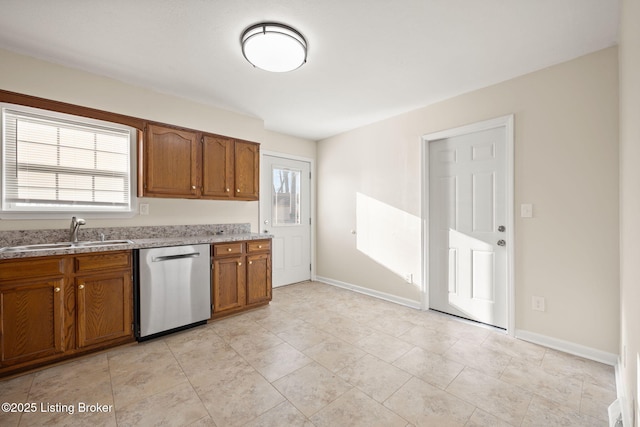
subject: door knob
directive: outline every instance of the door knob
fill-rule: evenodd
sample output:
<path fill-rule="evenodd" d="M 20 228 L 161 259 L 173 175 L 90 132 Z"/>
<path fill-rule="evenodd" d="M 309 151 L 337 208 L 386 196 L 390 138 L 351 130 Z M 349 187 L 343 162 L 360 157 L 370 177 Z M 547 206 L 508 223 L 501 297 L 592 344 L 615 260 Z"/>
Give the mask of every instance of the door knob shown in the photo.
<path fill-rule="evenodd" d="M 506 246 L 506 241 L 501 239 L 499 241 L 498 239 L 497 245 L 500 246 Z"/>
<path fill-rule="evenodd" d="M 498 231 L 501 232 L 505 232 L 506 228 L 504 225 L 500 225 L 498 228 Z"/>

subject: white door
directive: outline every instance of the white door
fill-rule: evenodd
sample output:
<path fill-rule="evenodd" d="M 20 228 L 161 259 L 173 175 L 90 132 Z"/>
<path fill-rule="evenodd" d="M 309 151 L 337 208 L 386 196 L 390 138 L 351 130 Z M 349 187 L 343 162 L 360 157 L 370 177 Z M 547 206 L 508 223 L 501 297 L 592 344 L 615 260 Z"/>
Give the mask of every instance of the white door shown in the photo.
<path fill-rule="evenodd" d="M 260 213 L 261 227 L 263 231 L 274 235 L 272 243 L 272 283 L 274 287 L 310 280 L 311 276 L 310 174 L 310 163 L 302 161 L 267 155 L 263 155 L 261 168 Z"/>
<path fill-rule="evenodd" d="M 507 240 L 507 214 L 506 193 L 507 185 L 506 128 L 498 127 L 429 142 L 429 302 L 432 309 L 503 328 L 507 328 L 507 254 L 506 245 L 513 244 Z"/>

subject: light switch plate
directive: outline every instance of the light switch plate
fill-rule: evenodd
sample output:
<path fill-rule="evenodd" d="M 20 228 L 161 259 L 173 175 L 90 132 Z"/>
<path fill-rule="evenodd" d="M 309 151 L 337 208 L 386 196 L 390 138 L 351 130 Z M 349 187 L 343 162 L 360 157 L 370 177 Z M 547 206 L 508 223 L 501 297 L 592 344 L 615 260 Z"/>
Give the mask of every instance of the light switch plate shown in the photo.
<path fill-rule="evenodd" d="M 521 217 L 524 218 L 532 218 L 533 216 L 533 205 L 531 204 L 521 204 Z"/>

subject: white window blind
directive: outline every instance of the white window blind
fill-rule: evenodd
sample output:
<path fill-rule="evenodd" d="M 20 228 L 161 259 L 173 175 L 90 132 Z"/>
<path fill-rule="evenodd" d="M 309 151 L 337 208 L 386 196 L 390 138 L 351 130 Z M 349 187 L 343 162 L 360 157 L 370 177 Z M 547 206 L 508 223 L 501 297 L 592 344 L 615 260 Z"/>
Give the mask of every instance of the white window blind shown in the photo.
<path fill-rule="evenodd" d="M 135 138 L 135 131 L 127 126 L 40 110 L 4 107 L 2 111 L 3 167 L 3 191 L 2 210 L 6 212 L 26 211 L 91 212 L 131 212 L 132 197 L 131 164 L 132 138 Z"/>

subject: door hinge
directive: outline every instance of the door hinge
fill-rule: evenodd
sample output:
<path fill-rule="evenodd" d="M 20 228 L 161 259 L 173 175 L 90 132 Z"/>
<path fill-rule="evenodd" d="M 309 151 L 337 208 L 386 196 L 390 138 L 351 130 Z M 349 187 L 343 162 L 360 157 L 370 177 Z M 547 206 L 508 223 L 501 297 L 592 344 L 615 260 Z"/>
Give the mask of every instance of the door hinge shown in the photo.
<path fill-rule="evenodd" d="M 131 330 L 134 331 L 135 330 L 135 326 L 133 322 L 131 325 Z"/>
<path fill-rule="evenodd" d="M 310 171 L 309 174 L 309 179 L 311 179 L 311 175 L 312 176 Z"/>
<path fill-rule="evenodd" d="M 309 219 L 309 225 L 313 224 L 312 223 L 312 221 L 310 217 Z"/>
<path fill-rule="evenodd" d="M 310 264 L 310 271 L 312 271 L 312 264 Z"/>

